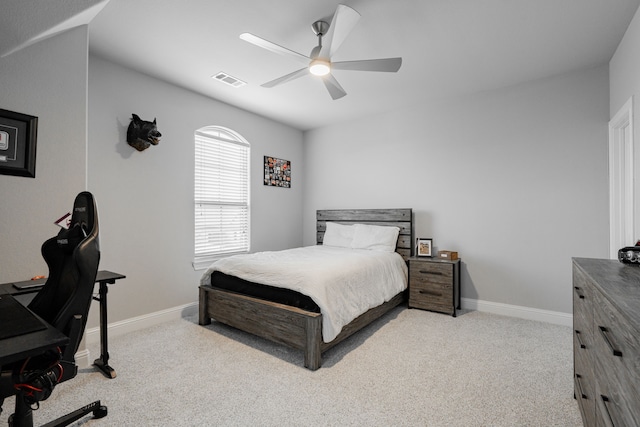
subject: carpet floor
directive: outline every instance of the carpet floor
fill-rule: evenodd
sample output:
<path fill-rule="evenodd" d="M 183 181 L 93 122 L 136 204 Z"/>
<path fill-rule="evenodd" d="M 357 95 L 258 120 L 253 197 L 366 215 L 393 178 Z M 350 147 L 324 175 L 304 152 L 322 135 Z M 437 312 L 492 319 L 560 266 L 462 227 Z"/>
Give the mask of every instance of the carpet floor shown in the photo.
<path fill-rule="evenodd" d="M 107 379 L 92 367 L 81 370 L 75 379 L 59 385 L 34 415 L 34 424 L 38 425 L 98 399 L 109 408 L 107 418 L 93 420 L 88 416 L 72 425 L 89 427 L 112 426 L 561 426 L 582 426 L 579 410 L 573 396 L 572 329 L 567 327 L 473 311 L 462 312 L 456 317 L 403 307 L 398 307 L 323 355 L 323 365 L 317 372 L 304 369 L 302 352 L 269 342 L 215 322 L 205 327 L 197 325 L 197 317 L 192 316 L 110 339 L 110 364 L 117 370 L 117 379 Z M 5 402 L 0 425 L 6 425 L 15 400 L 9 398 Z M 90 346 L 92 358 L 99 356 L 99 346 Z"/>

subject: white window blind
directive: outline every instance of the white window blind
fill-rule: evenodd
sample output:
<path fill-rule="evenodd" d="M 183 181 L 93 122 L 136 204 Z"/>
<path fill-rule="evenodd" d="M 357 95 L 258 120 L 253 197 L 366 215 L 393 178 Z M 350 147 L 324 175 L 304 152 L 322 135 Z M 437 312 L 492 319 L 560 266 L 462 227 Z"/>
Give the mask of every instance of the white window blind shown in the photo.
<path fill-rule="evenodd" d="M 250 145 L 242 137 L 227 129 L 213 126 L 199 129 L 195 133 L 195 252 L 194 266 L 196 269 L 205 267 L 217 257 L 230 254 L 248 252 L 250 240 L 249 235 L 250 214 L 249 203 L 249 175 Z"/>

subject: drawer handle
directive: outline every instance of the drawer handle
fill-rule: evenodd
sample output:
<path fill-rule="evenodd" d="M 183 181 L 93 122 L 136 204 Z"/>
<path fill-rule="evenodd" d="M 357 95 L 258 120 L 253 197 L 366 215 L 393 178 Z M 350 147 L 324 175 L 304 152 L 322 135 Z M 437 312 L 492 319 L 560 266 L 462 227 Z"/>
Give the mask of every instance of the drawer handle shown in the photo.
<path fill-rule="evenodd" d="M 604 395 L 600 395 L 600 398 L 599 403 L 603 410 L 602 412 L 607 416 L 604 417 L 605 425 L 608 427 L 614 427 L 614 424 L 606 402 L 610 402 L 608 397 Z"/>
<path fill-rule="evenodd" d="M 584 299 L 585 298 L 584 294 L 581 294 L 580 292 L 581 288 L 577 286 L 574 287 L 574 288 L 576 292 L 576 293 L 580 299 Z"/>
<path fill-rule="evenodd" d="M 607 328 L 599 325 L 599 329 L 602 336 L 605 341 L 615 357 L 622 357 L 622 352 L 614 347 L 614 346 L 608 335 L 609 332 Z"/>
<path fill-rule="evenodd" d="M 584 343 L 582 342 L 581 337 L 581 332 L 577 330 L 575 330 L 576 337 L 579 343 L 580 347 L 580 348 L 585 349 L 586 347 Z"/>
<path fill-rule="evenodd" d="M 588 397 L 585 393 L 584 395 L 583 388 L 581 382 L 581 375 L 577 374 L 575 374 L 577 382 L 578 392 L 582 399 L 588 399 Z"/>
<path fill-rule="evenodd" d="M 419 271 L 420 273 L 425 274 L 439 275 L 443 275 L 443 273 L 438 271 L 420 270 Z"/>
<path fill-rule="evenodd" d="M 442 293 L 437 292 L 433 291 L 425 290 L 419 290 L 419 293 L 422 294 L 437 296 L 442 296 Z"/>

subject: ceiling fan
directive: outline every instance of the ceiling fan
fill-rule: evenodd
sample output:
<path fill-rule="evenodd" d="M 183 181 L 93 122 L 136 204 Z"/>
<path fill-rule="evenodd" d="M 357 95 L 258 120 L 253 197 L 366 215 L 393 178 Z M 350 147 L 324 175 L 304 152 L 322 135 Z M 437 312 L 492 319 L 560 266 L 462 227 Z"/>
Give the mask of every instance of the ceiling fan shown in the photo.
<path fill-rule="evenodd" d="M 354 27 L 360 18 L 360 13 L 345 5 L 339 4 L 330 24 L 325 21 L 318 20 L 312 24 L 312 29 L 318 37 L 318 46 L 314 47 L 309 56 L 304 55 L 281 46 L 249 33 L 240 34 L 241 39 L 260 47 L 279 54 L 289 57 L 305 64 L 305 67 L 296 71 L 263 84 L 261 86 L 269 88 L 294 80 L 309 73 L 321 77 L 323 82 L 329 93 L 334 100 L 341 98 L 347 94 L 332 74 L 332 70 L 345 70 L 391 72 L 397 72 L 402 64 L 402 57 L 364 60 L 332 62 L 331 58 Z"/>

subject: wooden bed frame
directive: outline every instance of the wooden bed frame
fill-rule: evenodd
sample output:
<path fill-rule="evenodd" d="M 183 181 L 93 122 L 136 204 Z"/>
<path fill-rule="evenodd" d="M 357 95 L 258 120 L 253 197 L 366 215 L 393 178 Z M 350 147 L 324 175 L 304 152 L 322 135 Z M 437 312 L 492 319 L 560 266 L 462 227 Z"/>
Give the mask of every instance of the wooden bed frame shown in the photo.
<path fill-rule="evenodd" d="M 304 350 L 304 366 L 313 371 L 320 367 L 322 353 L 342 341 L 406 300 L 406 292 L 399 293 L 389 301 L 363 314 L 344 327 L 338 336 L 328 344 L 322 341 L 322 314 L 255 298 L 220 289 L 213 286 L 199 286 L 199 325 L 209 325 L 212 319 L 244 331 L 293 348 Z M 363 210 L 317 210 L 317 243 L 322 244 L 327 221 L 345 224 L 363 223 L 375 225 L 398 226 L 400 230 L 396 250 L 406 261 L 411 255 L 413 238 L 412 209 L 365 209 Z"/>

